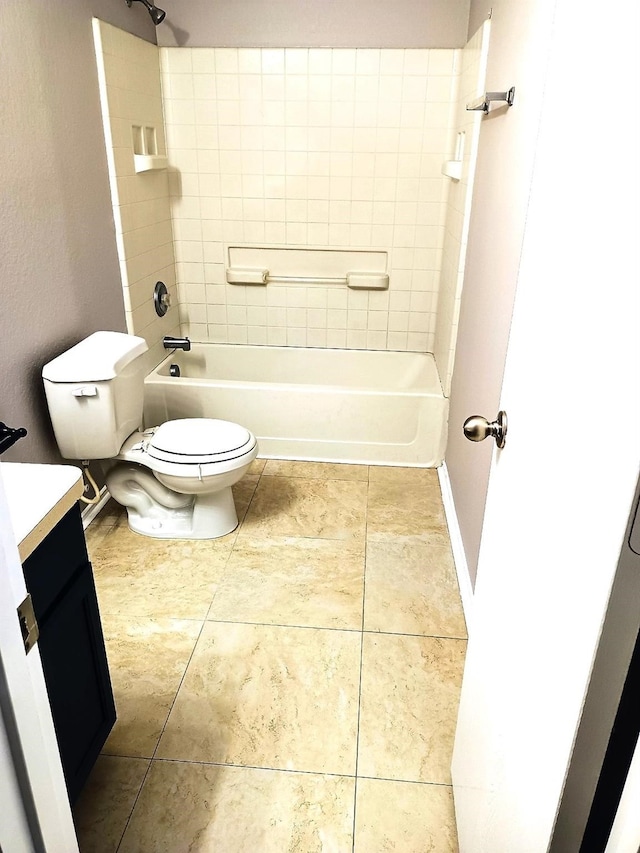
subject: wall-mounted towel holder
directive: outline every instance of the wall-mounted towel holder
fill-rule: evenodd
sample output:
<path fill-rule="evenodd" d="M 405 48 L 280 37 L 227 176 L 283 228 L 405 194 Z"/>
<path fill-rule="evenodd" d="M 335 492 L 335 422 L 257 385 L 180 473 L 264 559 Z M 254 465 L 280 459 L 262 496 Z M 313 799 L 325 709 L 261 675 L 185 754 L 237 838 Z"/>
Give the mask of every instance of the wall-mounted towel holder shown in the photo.
<path fill-rule="evenodd" d="M 24 427 L 16 428 L 11 428 L 4 423 L 0 423 L 0 454 L 4 453 L 7 450 L 20 439 L 27 435 L 27 431 Z"/>
<path fill-rule="evenodd" d="M 389 285 L 389 275 L 383 273 L 349 272 L 343 277 L 328 277 L 296 275 L 297 276 L 270 275 L 268 270 L 254 269 L 226 268 L 226 281 L 231 284 L 239 284 L 266 285 L 270 283 L 279 284 L 318 284 L 331 285 L 342 284 L 354 289 L 379 290 L 387 290 Z"/>
<path fill-rule="evenodd" d="M 320 249 L 273 246 L 228 246 L 227 251 L 226 279 L 229 284 L 246 285 L 306 285 L 345 286 L 351 288 L 367 290 L 385 290 L 389 287 L 388 250 L 372 249 Z"/>
<path fill-rule="evenodd" d="M 514 102 L 515 92 L 515 87 L 511 87 L 508 91 L 496 92 L 487 92 L 482 96 L 466 105 L 466 111 L 483 111 L 486 115 L 489 111 L 491 102 L 506 102 L 508 106 L 512 106 Z"/>

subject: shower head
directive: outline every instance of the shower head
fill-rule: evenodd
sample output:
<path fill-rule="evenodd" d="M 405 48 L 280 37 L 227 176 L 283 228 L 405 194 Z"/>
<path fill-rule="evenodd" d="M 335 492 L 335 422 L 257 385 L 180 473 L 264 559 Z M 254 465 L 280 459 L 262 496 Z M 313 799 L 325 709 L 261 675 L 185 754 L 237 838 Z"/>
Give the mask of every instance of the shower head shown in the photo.
<path fill-rule="evenodd" d="M 149 0 L 139 0 L 148 10 L 153 22 L 157 27 L 164 19 L 166 14 L 165 11 L 156 6 Z M 133 0 L 125 0 L 129 8 L 132 6 Z"/>

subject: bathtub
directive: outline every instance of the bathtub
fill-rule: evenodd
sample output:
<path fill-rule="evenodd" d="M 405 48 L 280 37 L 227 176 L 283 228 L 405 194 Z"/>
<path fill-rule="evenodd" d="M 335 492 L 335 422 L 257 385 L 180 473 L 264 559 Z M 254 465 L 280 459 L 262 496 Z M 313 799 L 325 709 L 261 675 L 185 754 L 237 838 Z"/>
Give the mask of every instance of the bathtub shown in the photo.
<path fill-rule="evenodd" d="M 246 426 L 258 439 L 261 458 L 430 467 L 442 464 L 449 402 L 443 396 L 434 360 L 431 354 L 396 352 L 209 344 L 193 344 L 191 352 L 175 351 L 145 378 L 144 415 L 147 428 L 175 418 L 208 417 L 230 420 Z M 170 376 L 170 365 L 179 365 L 180 377 Z"/>

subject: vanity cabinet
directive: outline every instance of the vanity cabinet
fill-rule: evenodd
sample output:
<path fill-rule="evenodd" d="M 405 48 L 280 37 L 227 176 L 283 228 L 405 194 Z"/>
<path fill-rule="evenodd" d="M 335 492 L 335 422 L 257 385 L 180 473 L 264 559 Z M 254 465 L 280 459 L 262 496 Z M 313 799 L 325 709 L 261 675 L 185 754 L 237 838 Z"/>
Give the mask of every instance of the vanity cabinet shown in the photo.
<path fill-rule="evenodd" d="M 79 793 L 116 719 L 116 715 L 92 570 L 88 557 L 80 512 L 76 503 L 63 517 L 23 563 L 26 585 L 31 595 L 40 634 L 38 644 L 69 797 L 72 804 Z"/>

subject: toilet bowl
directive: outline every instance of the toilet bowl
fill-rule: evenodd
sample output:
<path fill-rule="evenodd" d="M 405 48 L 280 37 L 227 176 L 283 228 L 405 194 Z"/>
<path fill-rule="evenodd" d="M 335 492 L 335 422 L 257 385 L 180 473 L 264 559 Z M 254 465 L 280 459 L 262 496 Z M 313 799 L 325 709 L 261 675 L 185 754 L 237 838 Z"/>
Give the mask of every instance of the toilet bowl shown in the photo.
<path fill-rule="evenodd" d="M 116 458 L 127 464 L 117 463 L 107 474 L 107 487 L 115 500 L 127 507 L 129 526 L 136 532 L 157 538 L 182 538 L 197 539 L 216 538 L 232 531 L 239 524 L 231 487 L 239 481 L 257 455 L 258 447 L 255 437 L 243 427 L 223 420 L 196 418 L 169 421 L 159 427 L 132 434 L 125 442 Z"/>
<path fill-rule="evenodd" d="M 63 458 L 83 460 L 115 460 L 106 476 L 107 487 L 113 498 L 127 508 L 129 526 L 136 532 L 156 538 L 208 539 L 225 535 L 237 526 L 238 520 L 231 487 L 243 476 L 258 453 L 257 439 L 244 427 L 227 421 L 207 418 L 178 419 L 142 431 L 144 365 L 140 357 L 148 350 L 144 339 L 118 332 L 96 332 L 44 366 L 42 373 L 47 401 L 58 446 Z"/>

